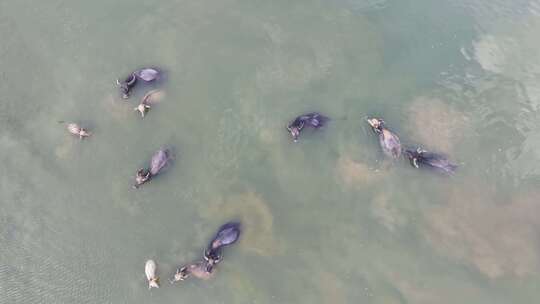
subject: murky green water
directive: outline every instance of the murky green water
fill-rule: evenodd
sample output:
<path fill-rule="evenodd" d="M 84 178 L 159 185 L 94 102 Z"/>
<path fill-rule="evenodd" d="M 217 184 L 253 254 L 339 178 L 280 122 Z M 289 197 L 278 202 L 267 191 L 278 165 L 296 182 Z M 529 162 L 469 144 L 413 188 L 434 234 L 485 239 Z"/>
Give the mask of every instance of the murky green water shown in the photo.
<path fill-rule="evenodd" d="M 0 1 L 0 163 L 0 303 L 491 303 L 536 303 L 540 301 L 540 78 L 540 1 L 426 1 L 344 0 L 324 1 L 144 0 L 132 1 L 17 1 Z M 363 120 L 368 115 L 381 116 L 406 145 L 418 144 L 450 155 L 461 167 L 451 179 L 414 169 L 404 160 L 393 165 L 383 160 L 375 138 Z M 197 259 L 216 228 L 229 219 L 241 219 L 245 226 L 241 241 L 228 251 L 213 281 L 191 280 L 172 287 L 167 281 L 177 266 Z M 120 99 L 114 80 L 136 68 L 149 65 L 165 67 L 168 79 L 161 87 L 166 95 L 143 120 L 132 110 L 146 90 L 135 90 L 128 104 Z M 137 191 L 130 188 L 135 173 L 161 145 L 176 149 L 175 166 Z M 317 110 L 334 118 L 323 132 L 303 134 L 299 143 L 292 144 L 284 127 L 296 114 Z M 148 291 L 143 264 L 150 257 L 157 261 L 163 288 Z M 94 136 L 82 142 L 69 135 L 58 120 L 77 121 L 92 129 Z"/>

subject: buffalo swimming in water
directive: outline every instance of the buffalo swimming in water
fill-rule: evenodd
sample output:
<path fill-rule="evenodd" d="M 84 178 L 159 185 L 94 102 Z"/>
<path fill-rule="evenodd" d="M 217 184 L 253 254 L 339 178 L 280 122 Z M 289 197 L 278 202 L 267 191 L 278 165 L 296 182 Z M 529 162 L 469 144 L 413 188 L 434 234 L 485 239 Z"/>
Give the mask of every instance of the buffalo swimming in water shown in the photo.
<path fill-rule="evenodd" d="M 137 77 L 132 73 L 122 81 L 121 82 L 118 78 L 117 81 L 117 85 L 119 86 L 121 94 L 122 94 L 122 98 L 126 99 L 129 98 L 129 94 L 131 90 L 135 85 L 137 81 Z"/>
<path fill-rule="evenodd" d="M 367 120 L 374 132 L 378 134 L 379 138 L 379 142 L 384 154 L 389 157 L 395 159 L 399 158 L 401 155 L 401 144 L 398 136 L 386 128 L 383 120 L 376 118 L 372 118 Z"/>
<path fill-rule="evenodd" d="M 117 85 L 119 86 L 121 94 L 122 94 L 122 98 L 126 99 L 130 97 L 129 96 L 131 90 L 137 83 L 137 79 L 142 79 L 143 81 L 150 82 L 155 80 L 159 77 L 160 73 L 159 71 L 153 68 L 143 68 L 133 72 L 122 81 L 117 78 Z"/>
<path fill-rule="evenodd" d="M 149 180 L 151 176 L 149 170 L 144 168 L 138 170 L 135 178 L 136 180 L 136 184 L 134 187 L 138 188 L 137 187 L 143 184 Z"/>
<path fill-rule="evenodd" d="M 137 171 L 136 180 L 136 184 L 133 186 L 136 188 L 148 181 L 153 177 L 159 174 L 170 162 L 172 158 L 170 150 L 166 149 L 159 149 L 153 156 L 151 160 L 150 169 L 146 169 L 142 168 Z"/>
<path fill-rule="evenodd" d="M 211 251 L 212 250 L 218 249 L 224 246 L 230 245 L 234 243 L 238 240 L 240 233 L 240 223 L 236 222 L 231 222 L 225 224 L 220 227 L 217 233 L 213 239 L 210 243 L 208 247 Z"/>
<path fill-rule="evenodd" d="M 156 80 L 159 77 L 160 73 L 159 71 L 153 68 L 145 68 L 135 71 L 134 73 L 137 77 L 143 80 L 148 82 Z"/>
<path fill-rule="evenodd" d="M 146 113 L 151 107 L 143 101 L 138 106 L 134 108 L 134 111 L 136 111 L 140 112 L 142 118 L 144 118 L 144 117 Z"/>
<path fill-rule="evenodd" d="M 313 129 L 318 129 L 324 126 L 329 119 L 329 118 L 317 112 L 312 113 L 304 114 L 297 117 L 287 126 L 287 130 L 288 130 L 294 142 L 297 142 L 301 132 L 305 126 L 315 128 Z"/>
<path fill-rule="evenodd" d="M 240 235 L 241 230 L 240 229 L 241 225 L 237 222 L 230 222 L 221 226 L 216 234 L 205 250 L 204 256 L 205 260 L 210 264 L 208 265 L 214 265 L 220 262 L 222 258 L 222 248 L 229 245 L 234 244 L 238 239 Z"/>
<path fill-rule="evenodd" d="M 419 168 L 423 166 L 434 169 L 446 174 L 450 174 L 454 173 L 458 166 L 452 163 L 443 155 L 427 151 L 420 148 L 415 149 L 406 149 L 405 154 L 409 159 L 413 167 Z"/>
<path fill-rule="evenodd" d="M 200 279 L 207 280 L 214 276 L 215 272 L 213 265 L 209 265 L 207 261 L 197 261 L 199 262 L 192 263 L 178 268 L 170 283 L 173 283 L 179 281 L 185 281 L 188 277 L 193 276 Z"/>
<path fill-rule="evenodd" d="M 178 268 L 171 282 L 172 283 L 185 280 L 190 276 L 194 276 L 201 279 L 210 279 L 214 274 L 216 265 L 222 260 L 222 251 L 223 247 L 233 244 L 239 239 L 241 225 L 237 222 L 230 222 L 221 226 L 207 247 L 204 252 L 204 260 L 189 264 Z"/>
<path fill-rule="evenodd" d="M 81 139 L 91 136 L 91 134 L 87 129 L 83 128 L 77 124 L 75 123 L 71 123 L 67 124 L 67 130 L 72 134 L 77 136 Z"/>
<path fill-rule="evenodd" d="M 145 94 L 145 95 L 138 106 L 134 108 L 134 110 L 140 112 L 140 113 L 143 119 L 146 113 L 151 107 L 150 103 L 150 99 L 153 94 L 157 92 L 156 90 L 152 90 Z"/>
<path fill-rule="evenodd" d="M 159 149 L 154 155 L 151 160 L 150 173 L 153 176 L 157 175 L 162 170 L 165 168 L 171 159 L 171 154 L 169 150 L 167 149 Z"/>
<path fill-rule="evenodd" d="M 145 265 L 145 273 L 148 281 L 149 287 L 149 289 L 154 288 L 159 288 L 159 278 L 156 273 L 157 272 L 157 268 L 156 263 L 152 260 L 147 260 L 146 264 Z"/>

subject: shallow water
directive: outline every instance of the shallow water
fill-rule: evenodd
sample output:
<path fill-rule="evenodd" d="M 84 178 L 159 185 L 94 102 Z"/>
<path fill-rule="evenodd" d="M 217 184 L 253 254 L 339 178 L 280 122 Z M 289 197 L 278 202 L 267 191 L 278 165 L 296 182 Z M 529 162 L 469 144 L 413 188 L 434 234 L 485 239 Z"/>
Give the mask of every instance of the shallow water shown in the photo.
<path fill-rule="evenodd" d="M 147 1 L 19 1 L 0 1 L 0 145 L 0 211 L 0 303 L 382 303 L 535 303 L 540 301 L 540 119 L 540 41 L 540 1 L 398 1 L 376 0 L 292 1 L 179 0 Z M 414 169 L 404 160 L 392 163 L 384 159 L 364 119 L 369 115 L 381 116 L 406 145 L 419 145 L 449 155 L 461 168 L 450 178 Z M 238 244 L 228 249 L 214 279 L 207 281 L 190 280 L 171 287 L 167 281 L 177 266 L 196 260 L 217 228 L 229 219 L 241 219 L 245 229 Z M 136 89 L 127 103 L 121 99 L 114 80 L 141 66 L 163 66 L 167 78 L 158 85 Z M 168 171 L 136 190 L 131 189 L 134 174 L 161 147 L 172 147 L 177 157 Z M 321 132 L 303 132 L 299 142 L 293 145 L 284 127 L 297 114 L 316 110 L 333 118 Z M 164 94 L 143 119 L 132 109 L 150 88 L 160 88 Z M 143 264 L 151 257 L 157 261 L 162 288 L 148 291 Z M 76 121 L 91 129 L 93 137 L 83 141 L 71 136 L 59 121 Z"/>

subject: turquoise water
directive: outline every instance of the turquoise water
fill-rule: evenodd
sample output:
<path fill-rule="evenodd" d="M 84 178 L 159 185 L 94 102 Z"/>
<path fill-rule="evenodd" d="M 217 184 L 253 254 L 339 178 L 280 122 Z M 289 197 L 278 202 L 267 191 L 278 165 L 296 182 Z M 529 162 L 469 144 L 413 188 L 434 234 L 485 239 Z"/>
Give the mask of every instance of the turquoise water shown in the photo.
<path fill-rule="evenodd" d="M 540 301 L 540 122 L 540 41 L 540 1 L 387 1 L 383 0 L 285 1 L 151 1 L 0 1 L 0 145 L 0 211 L 0 303 L 535 303 Z M 449 178 L 414 169 L 404 160 L 392 163 L 384 159 L 364 119 L 368 116 L 382 117 L 405 145 L 418 145 L 449 155 L 461 168 Z M 178 266 L 195 260 L 221 223 L 239 218 L 245 227 L 240 242 L 227 250 L 214 279 L 206 281 L 191 280 L 171 286 L 167 280 Z M 159 87 L 163 96 L 143 120 L 132 110 L 147 90 L 136 88 L 128 102 L 121 100 L 115 80 L 142 66 L 160 66 L 166 71 L 166 80 Z M 173 147 L 177 158 L 165 173 L 138 190 L 131 189 L 134 174 L 161 147 Z M 333 118 L 322 132 L 305 132 L 298 143 L 292 143 L 284 128 L 297 114 L 317 110 Z M 143 264 L 151 257 L 157 262 L 162 288 L 148 291 Z M 75 121 L 91 129 L 94 135 L 83 142 L 70 135 L 59 121 Z"/>

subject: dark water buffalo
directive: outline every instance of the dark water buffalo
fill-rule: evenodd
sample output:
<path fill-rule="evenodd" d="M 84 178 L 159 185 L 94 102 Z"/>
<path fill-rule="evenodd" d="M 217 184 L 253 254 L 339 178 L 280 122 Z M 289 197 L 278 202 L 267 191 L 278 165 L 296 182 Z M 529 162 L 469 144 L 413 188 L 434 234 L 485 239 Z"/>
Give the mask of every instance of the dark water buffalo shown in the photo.
<path fill-rule="evenodd" d="M 288 130 L 292 137 L 294 142 L 297 142 L 301 132 L 306 126 L 316 129 L 323 127 L 329 119 L 329 118 L 317 112 L 312 113 L 304 114 L 297 117 L 287 126 L 287 130 Z"/>
<path fill-rule="evenodd" d="M 159 77 L 160 73 L 157 69 L 151 68 L 145 68 L 135 71 L 134 73 L 137 77 L 147 82 L 153 81 L 157 79 Z"/>
<path fill-rule="evenodd" d="M 452 163 L 443 155 L 427 151 L 420 148 L 415 149 L 406 149 L 405 154 L 409 159 L 413 167 L 419 168 L 422 166 L 434 169 L 440 172 L 447 174 L 453 174 L 458 166 Z"/>
<path fill-rule="evenodd" d="M 386 128 L 384 124 L 385 124 L 383 120 L 376 118 L 372 118 L 367 120 L 374 132 L 378 134 L 379 138 L 379 142 L 384 154 L 392 159 L 396 159 L 400 157 L 402 152 L 401 148 L 401 144 L 398 136 Z"/>
<path fill-rule="evenodd" d="M 204 255 L 204 259 L 200 261 L 186 265 L 177 269 L 176 273 L 171 281 L 171 283 L 184 280 L 190 276 L 194 276 L 201 279 L 208 279 L 212 277 L 215 271 L 215 267 L 222 260 L 222 249 L 226 246 L 233 244 L 239 239 L 241 226 L 239 222 L 230 222 L 221 226 L 216 234 L 205 250 Z"/>
<path fill-rule="evenodd" d="M 118 78 L 117 81 L 117 85 L 119 86 L 121 94 L 122 94 L 122 98 L 126 99 L 130 97 L 129 96 L 131 90 L 135 85 L 137 81 L 137 77 L 132 73 L 122 81 L 121 82 Z"/>
<path fill-rule="evenodd" d="M 236 222 L 231 222 L 225 224 L 219 228 L 218 232 L 210 243 L 208 249 L 214 250 L 234 243 L 237 241 L 240 235 L 240 223 Z"/>
<path fill-rule="evenodd" d="M 150 170 L 150 174 L 153 176 L 157 175 L 161 171 L 166 167 L 171 159 L 171 154 L 169 150 L 167 149 L 159 149 L 153 156 L 151 160 Z"/>
<path fill-rule="evenodd" d="M 137 79 L 142 79 L 143 81 L 150 82 L 155 80 L 159 77 L 160 73 L 157 69 L 151 68 L 143 68 L 133 72 L 122 81 L 119 79 L 117 79 L 117 85 L 119 86 L 121 94 L 122 94 L 122 98 L 126 99 L 130 97 L 129 96 L 131 90 L 137 83 Z"/>
<path fill-rule="evenodd" d="M 151 160 L 150 167 L 149 169 L 142 168 L 137 171 L 135 188 L 137 188 L 148 181 L 153 177 L 159 174 L 170 162 L 172 158 L 171 153 L 169 149 L 159 149 L 153 156 Z"/>
<path fill-rule="evenodd" d="M 133 186 L 136 188 L 148 181 L 151 177 L 150 171 L 147 169 L 146 169 L 143 168 L 138 170 L 135 178 L 136 184 Z"/>
<path fill-rule="evenodd" d="M 229 222 L 220 227 L 218 231 L 212 240 L 207 247 L 205 251 L 204 256 L 205 260 L 211 265 L 217 264 L 221 261 L 222 257 L 222 248 L 226 246 L 230 245 L 234 243 L 238 240 L 241 231 L 240 229 L 241 225 L 237 222 Z"/>

